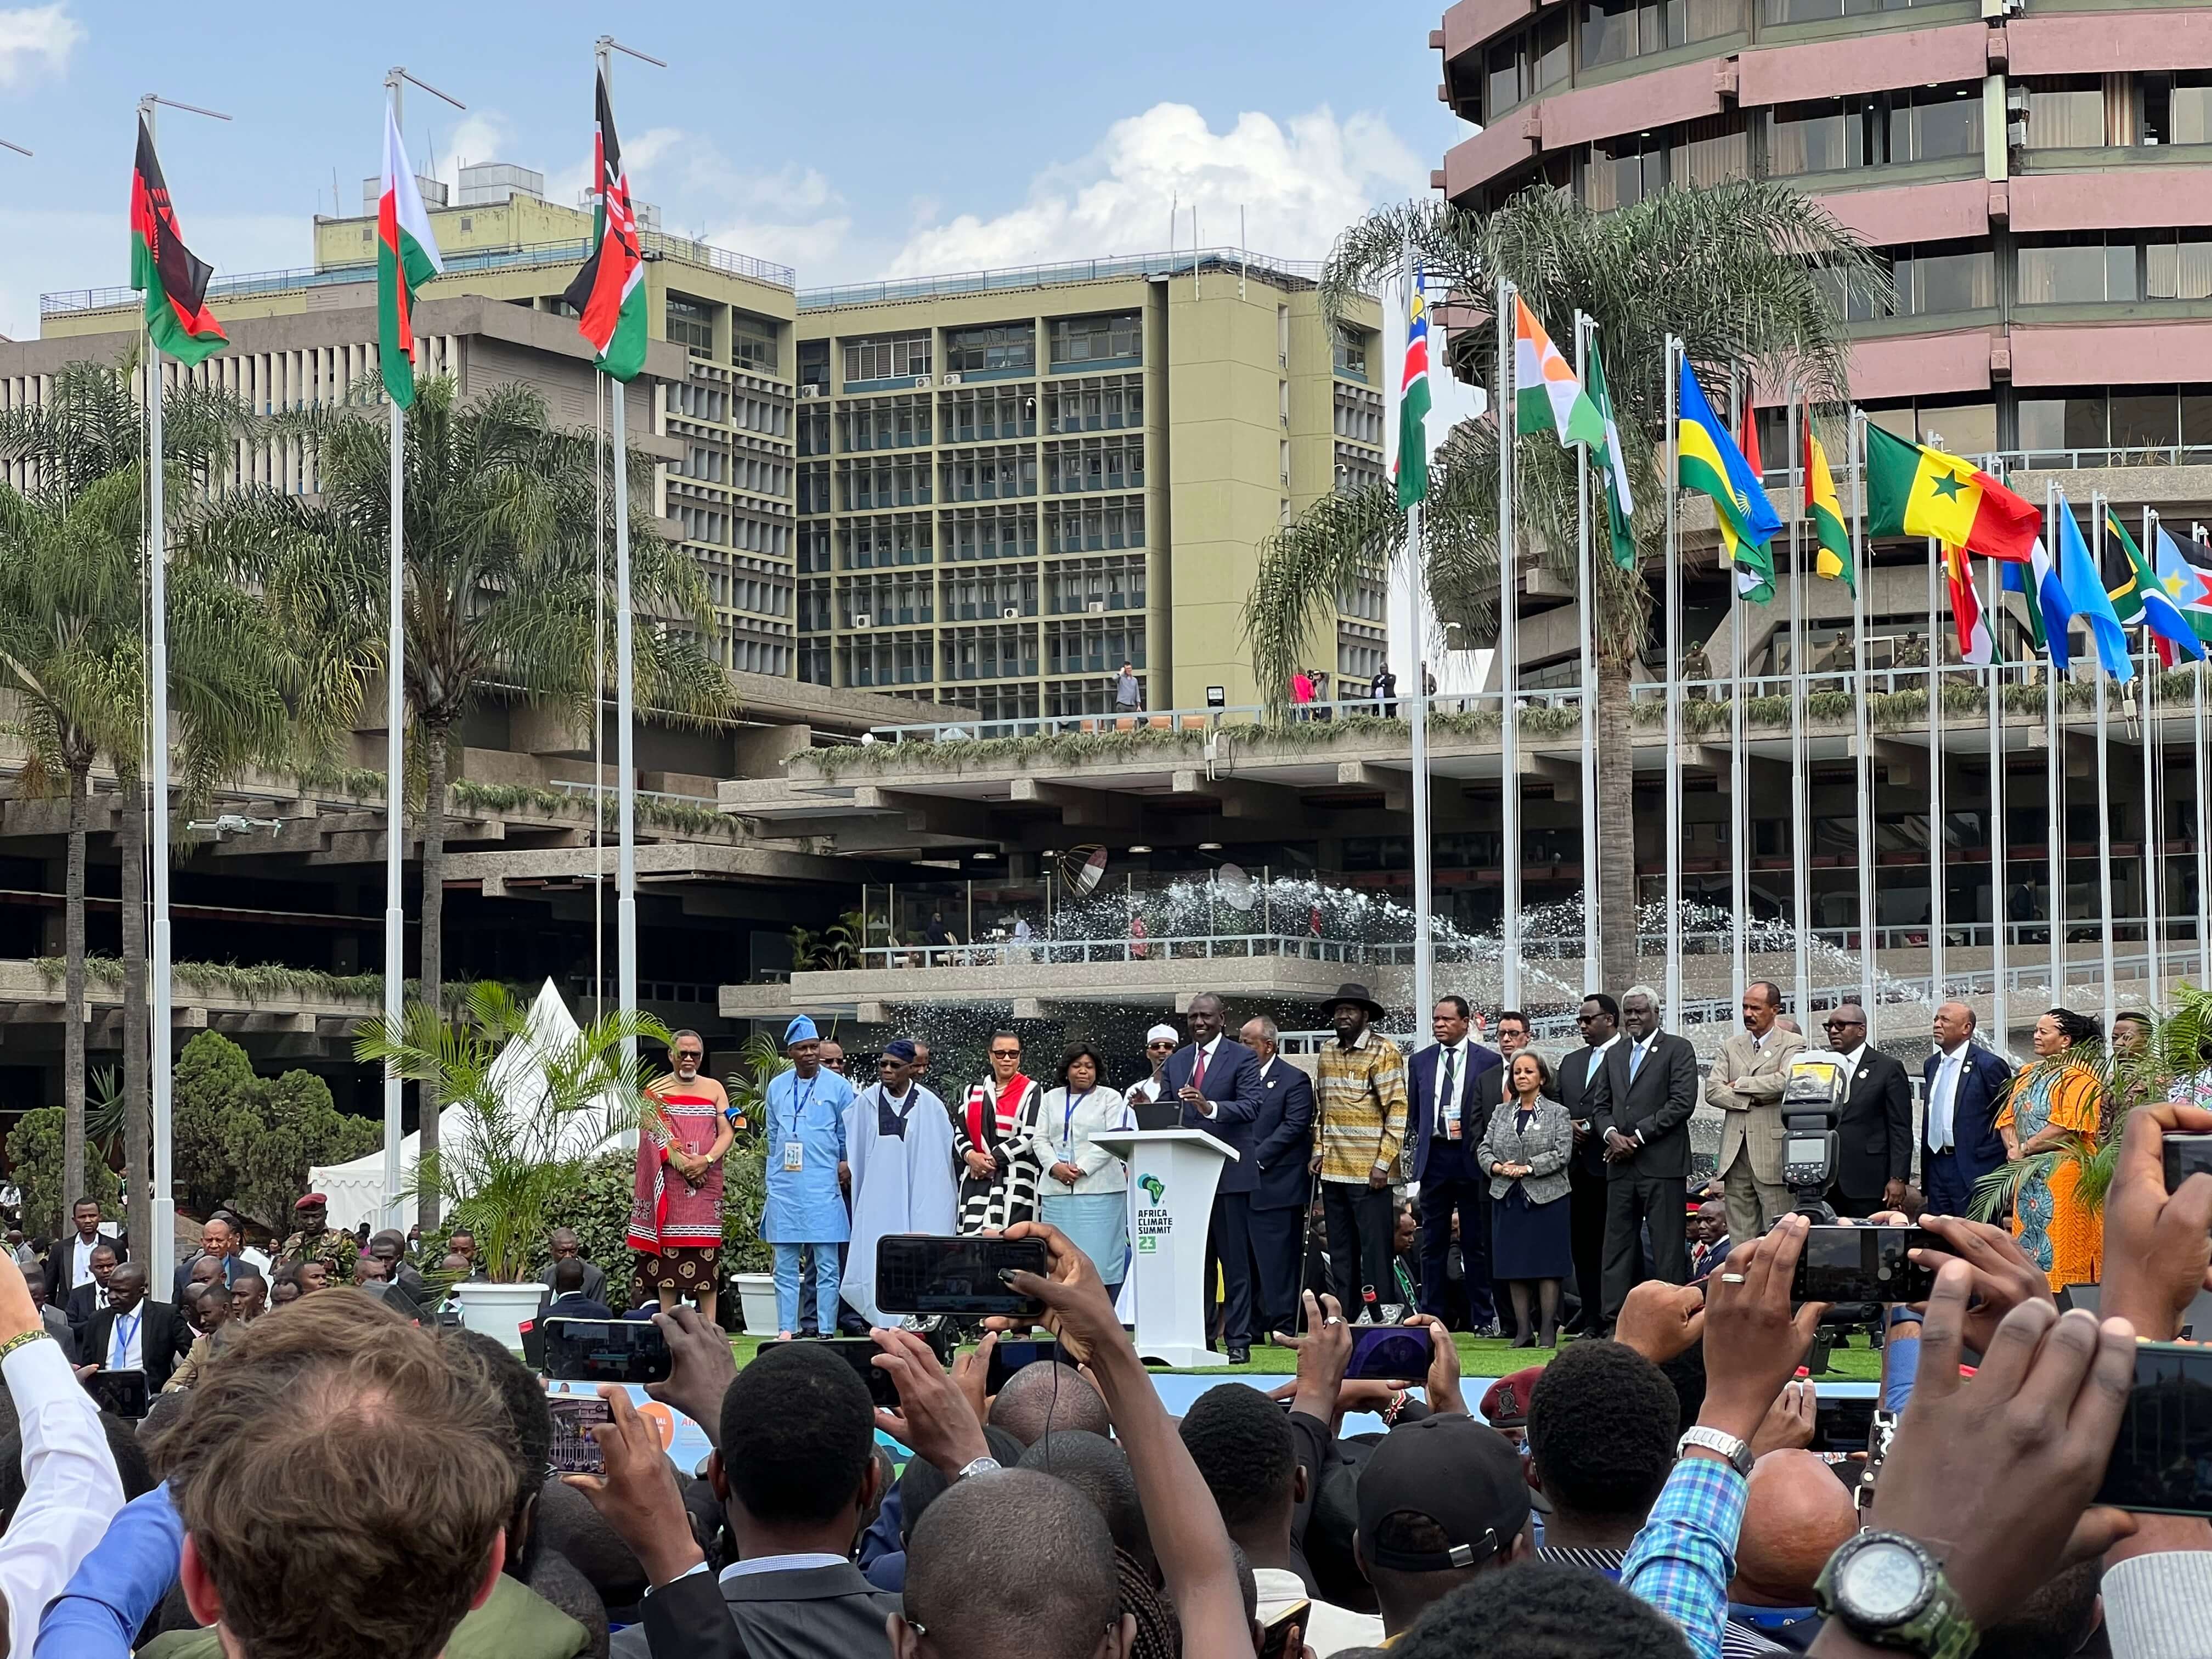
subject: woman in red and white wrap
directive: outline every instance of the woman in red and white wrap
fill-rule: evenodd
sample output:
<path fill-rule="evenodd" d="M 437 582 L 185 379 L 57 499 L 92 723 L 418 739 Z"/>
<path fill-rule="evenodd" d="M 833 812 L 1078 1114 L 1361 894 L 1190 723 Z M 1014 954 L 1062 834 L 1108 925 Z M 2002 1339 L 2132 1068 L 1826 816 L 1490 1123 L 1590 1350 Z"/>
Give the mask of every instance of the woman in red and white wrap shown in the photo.
<path fill-rule="evenodd" d="M 628 1244 L 636 1255 L 639 1285 L 657 1293 L 662 1310 L 670 1311 L 686 1296 L 695 1298 L 702 1318 L 714 1318 L 717 1291 L 716 1267 L 722 1235 L 723 1158 L 734 1138 L 726 1093 L 718 1081 L 699 1074 L 705 1054 L 701 1036 L 688 1030 L 674 1033 L 671 1054 L 674 1072 L 647 1086 L 646 1092 L 654 1109 L 641 1126 Z"/>
<path fill-rule="evenodd" d="M 955 1147 L 961 1164 L 959 1231 L 963 1234 L 1000 1230 L 1036 1217 L 1040 1169 L 1033 1146 L 1040 1120 L 1042 1086 L 1022 1072 L 1022 1040 L 1010 1030 L 994 1032 L 988 1048 L 990 1074 L 972 1086 L 954 1115 Z"/>

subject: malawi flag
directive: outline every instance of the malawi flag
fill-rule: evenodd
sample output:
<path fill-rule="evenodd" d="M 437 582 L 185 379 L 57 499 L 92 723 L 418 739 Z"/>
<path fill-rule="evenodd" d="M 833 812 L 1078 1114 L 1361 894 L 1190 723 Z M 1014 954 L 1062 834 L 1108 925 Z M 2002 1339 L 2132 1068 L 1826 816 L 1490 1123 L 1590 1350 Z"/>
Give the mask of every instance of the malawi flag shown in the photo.
<path fill-rule="evenodd" d="M 1867 428 L 1868 533 L 1875 538 L 1930 537 L 1946 546 L 1960 546 L 2001 562 L 2027 562 L 2041 528 L 2040 510 L 1960 457 L 1913 444 L 1870 423 Z"/>
<path fill-rule="evenodd" d="M 204 301 L 212 269 L 184 245 L 149 128 L 141 118 L 137 143 L 131 201 L 131 287 L 144 294 L 146 324 L 153 347 L 190 368 L 201 362 L 228 343 L 227 336 Z"/>
<path fill-rule="evenodd" d="M 443 270 L 437 247 L 393 112 L 387 104 L 381 191 L 378 216 L 378 296 L 380 368 L 386 392 L 400 409 L 411 409 L 416 398 L 416 337 L 412 322 L 416 294 L 423 283 Z"/>
<path fill-rule="evenodd" d="M 1429 380 L 1429 336 L 1423 289 L 1423 272 L 1417 264 L 1411 290 L 1398 421 L 1398 454 L 1394 461 L 1399 507 L 1407 509 L 1427 498 L 1429 480 L 1425 420 L 1431 404 Z"/>
<path fill-rule="evenodd" d="M 595 212 L 591 255 L 563 296 L 580 315 L 580 331 L 592 344 L 602 372 L 623 382 L 631 380 L 643 367 L 647 341 L 647 296 L 641 245 L 613 119 L 609 90 L 603 74 L 597 82 L 595 150 L 592 181 Z"/>

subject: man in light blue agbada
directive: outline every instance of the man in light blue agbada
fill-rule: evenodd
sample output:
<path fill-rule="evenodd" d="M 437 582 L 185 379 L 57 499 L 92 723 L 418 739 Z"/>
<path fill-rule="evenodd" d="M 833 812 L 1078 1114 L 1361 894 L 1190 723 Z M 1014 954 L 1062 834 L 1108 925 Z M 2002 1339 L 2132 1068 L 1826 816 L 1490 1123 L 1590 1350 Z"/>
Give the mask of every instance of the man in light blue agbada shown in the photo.
<path fill-rule="evenodd" d="M 840 1250 L 851 1229 L 842 1189 L 848 1181 L 845 1115 L 854 1093 L 846 1079 L 821 1066 L 819 1035 L 811 1019 L 801 1014 L 787 1026 L 783 1043 L 793 1066 L 769 1080 L 765 1104 L 766 1201 L 761 1237 L 772 1245 L 780 1340 L 791 1338 L 798 1328 L 803 1251 L 812 1250 L 820 1330 L 835 1333 L 840 1296 Z"/>

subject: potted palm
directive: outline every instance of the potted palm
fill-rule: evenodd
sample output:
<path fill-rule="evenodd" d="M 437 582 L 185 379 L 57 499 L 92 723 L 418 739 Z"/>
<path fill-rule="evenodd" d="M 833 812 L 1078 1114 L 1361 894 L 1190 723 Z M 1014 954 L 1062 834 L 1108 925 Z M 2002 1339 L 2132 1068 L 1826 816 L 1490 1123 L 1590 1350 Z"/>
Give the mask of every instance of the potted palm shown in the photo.
<path fill-rule="evenodd" d="M 581 1030 L 552 1030 L 544 1016 L 499 983 L 482 982 L 469 988 L 459 1018 L 450 1022 L 422 1004 L 410 1005 L 396 1031 L 380 1018 L 365 1026 L 355 1042 L 357 1060 L 392 1066 L 403 1079 L 423 1085 L 442 1104 L 438 1139 L 408 1173 L 408 1190 L 419 1200 L 442 1200 L 453 1225 L 472 1231 L 487 1278 L 456 1285 L 466 1325 L 520 1348 L 520 1324 L 533 1315 L 545 1285 L 530 1278 L 532 1263 L 550 1231 L 567 1222 L 593 1160 L 649 1109 L 638 1061 L 624 1052 L 633 1037 L 670 1042 L 669 1029 L 650 1015 L 608 1013 Z"/>

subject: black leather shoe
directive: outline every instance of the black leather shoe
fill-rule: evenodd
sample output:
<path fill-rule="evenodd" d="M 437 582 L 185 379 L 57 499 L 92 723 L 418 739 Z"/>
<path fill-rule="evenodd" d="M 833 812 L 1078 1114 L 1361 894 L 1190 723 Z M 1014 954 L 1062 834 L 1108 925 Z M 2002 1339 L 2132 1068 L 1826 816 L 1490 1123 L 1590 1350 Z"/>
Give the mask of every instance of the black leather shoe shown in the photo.
<path fill-rule="evenodd" d="M 1232 1365 L 1244 1365 L 1249 1362 L 1250 1353 L 1249 1347 L 1242 1346 L 1231 1346 L 1226 1351 L 1227 1362 Z"/>

